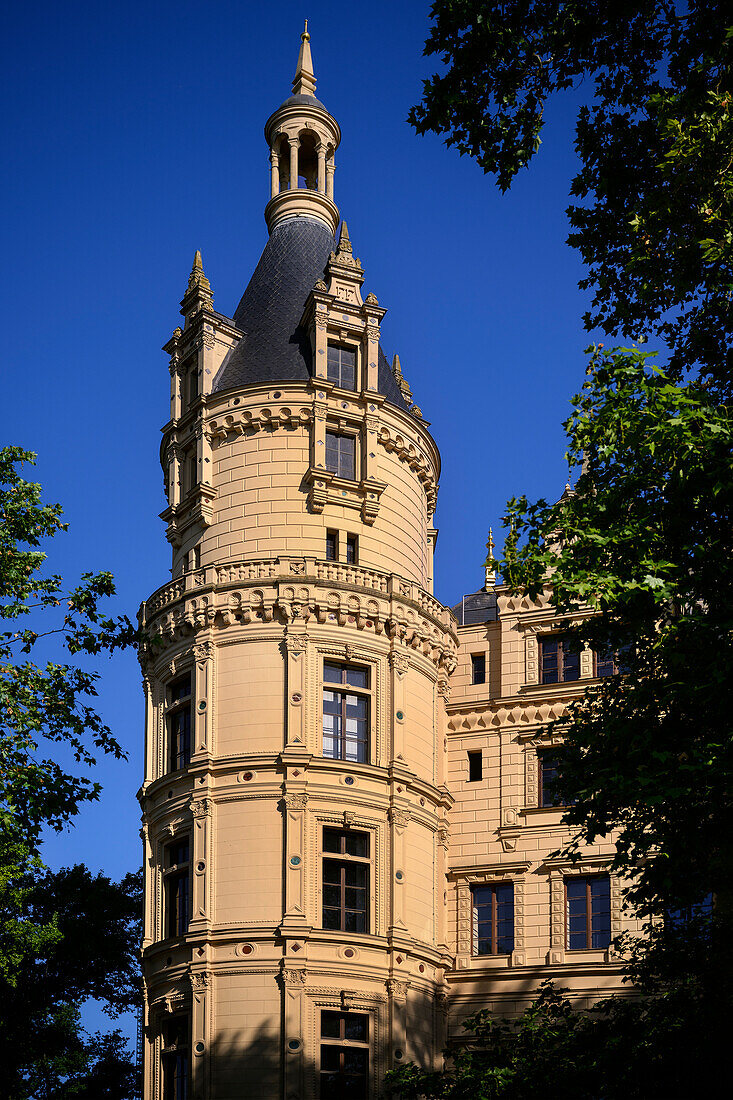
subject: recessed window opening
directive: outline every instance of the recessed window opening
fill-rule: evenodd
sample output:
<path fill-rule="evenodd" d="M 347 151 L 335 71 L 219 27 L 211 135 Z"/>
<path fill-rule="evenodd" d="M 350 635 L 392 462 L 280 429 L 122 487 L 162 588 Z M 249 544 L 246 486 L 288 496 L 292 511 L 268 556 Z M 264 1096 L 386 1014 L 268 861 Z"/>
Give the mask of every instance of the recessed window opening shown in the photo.
<path fill-rule="evenodd" d="M 356 353 L 355 349 L 329 343 L 327 353 L 327 375 L 328 381 L 341 388 L 352 390 L 356 390 Z"/>
<path fill-rule="evenodd" d="M 556 635 L 539 638 L 541 678 L 541 684 L 551 684 L 578 680 L 580 676 L 580 655 L 577 649 L 571 647 L 571 641 L 566 635 Z"/>
<path fill-rule="evenodd" d="M 190 910 L 190 850 L 188 837 L 177 839 L 164 847 L 164 936 L 169 937 L 182 937 L 188 929 Z"/>
<path fill-rule="evenodd" d="M 559 763 L 557 753 L 553 750 L 541 750 L 538 754 L 538 804 L 541 808 L 562 806 L 564 803 L 554 789 L 554 783 L 559 775 Z"/>
<path fill-rule="evenodd" d="M 468 782 L 476 782 L 482 780 L 482 750 L 467 752 L 468 760 L 468 769 L 469 773 L 468 778 Z"/>
<path fill-rule="evenodd" d="M 167 735 L 167 771 L 171 772 L 186 768 L 190 762 L 191 748 L 192 705 L 192 678 L 190 672 L 172 682 L 168 688 L 168 706 L 166 715 Z"/>
<path fill-rule="evenodd" d="M 514 948 L 514 892 L 513 883 L 498 883 L 493 885 L 472 888 L 473 910 L 472 935 L 474 956 L 504 954 L 510 954 Z"/>
<path fill-rule="evenodd" d="M 369 874 L 370 838 L 368 833 L 329 827 L 323 827 L 323 897 L 322 920 L 324 929 L 348 932 L 368 932 Z"/>
<path fill-rule="evenodd" d="M 298 187 L 317 190 L 318 172 L 318 167 L 315 136 L 309 130 L 299 134 L 300 144 L 298 151 Z"/>
<path fill-rule="evenodd" d="M 369 669 L 324 662 L 323 713 L 323 755 L 326 757 L 363 763 L 368 761 L 370 694 L 369 693 Z"/>
<path fill-rule="evenodd" d="M 321 1012 L 320 1081 L 320 1100 L 343 1100 L 347 1097 L 356 1100 L 366 1100 L 368 1092 L 369 1068 L 369 1017 L 365 1014 L 325 1010 Z"/>
<path fill-rule="evenodd" d="M 610 880 L 608 874 L 594 876 L 570 877 L 565 880 L 567 946 L 569 950 L 604 949 L 609 946 L 611 937 L 610 898 Z"/>
<path fill-rule="evenodd" d="M 189 1100 L 189 1018 L 185 1015 L 176 1015 L 164 1023 L 161 1041 L 162 1100 Z"/>
<path fill-rule="evenodd" d="M 346 543 L 346 560 L 348 564 L 358 564 L 358 536 L 354 534 L 347 534 Z"/>
<path fill-rule="evenodd" d="M 485 653 L 480 653 L 471 655 L 471 668 L 472 684 L 484 684 L 486 681 L 486 657 Z"/>
<path fill-rule="evenodd" d="M 327 530 L 326 535 L 326 560 L 333 561 L 339 561 L 339 538 L 338 531 L 334 530 Z"/>
<path fill-rule="evenodd" d="M 356 467 L 356 440 L 354 436 L 344 435 L 331 431 L 326 431 L 326 469 L 347 480 L 354 480 Z"/>

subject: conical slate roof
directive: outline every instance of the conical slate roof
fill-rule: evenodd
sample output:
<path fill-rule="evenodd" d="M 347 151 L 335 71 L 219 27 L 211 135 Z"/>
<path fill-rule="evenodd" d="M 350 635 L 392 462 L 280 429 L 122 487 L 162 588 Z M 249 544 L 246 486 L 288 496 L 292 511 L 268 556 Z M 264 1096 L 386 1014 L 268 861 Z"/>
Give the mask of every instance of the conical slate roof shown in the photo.
<path fill-rule="evenodd" d="M 275 226 L 233 317 L 234 322 L 245 335 L 225 358 L 214 380 L 212 391 L 216 393 L 253 383 L 276 381 L 282 382 L 307 380 L 312 374 L 310 341 L 299 325 L 308 295 L 318 280 L 324 277 L 326 264 L 331 253 L 336 250 L 336 242 L 326 227 L 312 217 L 291 218 Z M 389 365 L 380 347 L 378 374 L 378 390 L 393 404 L 404 410 L 407 406 Z"/>

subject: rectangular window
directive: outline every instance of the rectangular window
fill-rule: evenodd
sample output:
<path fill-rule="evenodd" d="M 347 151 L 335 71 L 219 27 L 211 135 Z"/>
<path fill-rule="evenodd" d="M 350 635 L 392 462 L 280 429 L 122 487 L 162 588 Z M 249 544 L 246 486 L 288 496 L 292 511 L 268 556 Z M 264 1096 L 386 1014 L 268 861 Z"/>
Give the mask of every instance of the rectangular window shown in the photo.
<path fill-rule="evenodd" d="M 356 437 L 327 431 L 326 436 L 326 469 L 333 472 L 339 477 L 349 480 L 354 480 L 356 475 Z"/>
<path fill-rule="evenodd" d="M 473 956 L 485 955 L 510 954 L 514 947 L 514 898 L 513 883 L 499 883 L 492 885 L 472 888 L 473 916 Z"/>
<path fill-rule="evenodd" d="M 369 1019 L 367 1015 L 351 1012 L 321 1011 L 320 1077 L 320 1100 L 343 1100 L 348 1097 L 357 1100 L 366 1100 L 368 1093 L 369 1065 Z"/>
<path fill-rule="evenodd" d="M 559 773 L 558 756 L 553 750 L 543 750 L 538 753 L 538 807 L 550 807 L 564 805 L 555 792 L 552 785 Z"/>
<path fill-rule="evenodd" d="M 329 343 L 327 355 L 327 375 L 328 381 L 341 388 L 352 390 L 356 390 L 356 354 L 355 349 Z"/>
<path fill-rule="evenodd" d="M 166 714 L 167 736 L 167 772 L 173 772 L 187 767 L 190 761 L 191 749 L 192 703 L 191 673 L 172 682 L 168 689 L 168 705 Z"/>
<path fill-rule="evenodd" d="M 471 666 L 472 684 L 484 684 L 486 680 L 486 659 L 485 654 L 475 654 L 471 655 Z"/>
<path fill-rule="evenodd" d="M 565 879 L 566 915 L 566 930 L 567 946 L 568 950 L 604 949 L 609 946 L 611 937 L 610 900 L 610 879 L 608 875 L 570 877 Z"/>
<path fill-rule="evenodd" d="M 677 909 L 669 909 L 665 911 L 665 923 L 675 929 L 681 929 L 695 922 L 701 921 L 710 917 L 713 911 L 713 893 L 708 893 L 700 902 Z"/>
<path fill-rule="evenodd" d="M 188 405 L 192 404 L 197 398 L 199 395 L 199 384 L 198 369 L 197 365 L 194 365 L 189 372 L 187 377 L 188 385 Z"/>
<path fill-rule="evenodd" d="M 482 780 L 482 750 L 477 751 L 470 751 L 467 753 L 468 759 L 468 782 L 474 782 Z"/>
<path fill-rule="evenodd" d="M 173 841 L 165 847 L 163 876 L 164 884 L 164 937 L 179 937 L 185 935 L 188 928 L 190 908 L 190 882 L 189 839 L 185 837 Z"/>
<path fill-rule="evenodd" d="M 580 676 L 580 653 L 570 647 L 570 639 L 563 635 L 556 635 L 539 638 L 541 677 L 539 681 L 543 684 L 551 684 L 578 680 Z"/>
<path fill-rule="evenodd" d="M 348 564 L 358 564 L 358 536 L 354 534 L 347 534 L 346 541 L 346 560 Z"/>
<path fill-rule="evenodd" d="M 368 669 L 324 662 L 323 713 L 323 756 L 329 758 L 363 763 L 368 762 L 370 705 L 369 676 Z"/>
<path fill-rule="evenodd" d="M 183 462 L 183 493 L 185 495 L 194 489 L 198 483 L 198 466 L 196 449 L 194 448 L 185 452 Z"/>
<path fill-rule="evenodd" d="M 323 827 L 323 903 L 322 920 L 324 929 L 348 932 L 369 932 L 368 910 L 369 898 L 369 833 Z"/>
<path fill-rule="evenodd" d="M 162 1100 L 189 1100 L 189 1020 L 187 1016 L 177 1015 L 164 1024 L 161 1043 Z"/>
<path fill-rule="evenodd" d="M 326 535 L 326 560 L 331 561 L 339 561 L 339 540 L 338 531 L 334 530 L 327 530 Z"/>

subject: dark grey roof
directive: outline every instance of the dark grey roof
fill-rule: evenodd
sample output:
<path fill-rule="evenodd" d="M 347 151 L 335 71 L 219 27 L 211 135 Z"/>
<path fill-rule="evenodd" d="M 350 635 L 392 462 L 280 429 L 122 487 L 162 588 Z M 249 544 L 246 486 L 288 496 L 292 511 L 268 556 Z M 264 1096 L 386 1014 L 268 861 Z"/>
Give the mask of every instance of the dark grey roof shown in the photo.
<path fill-rule="evenodd" d="M 460 626 L 476 625 L 497 619 L 497 603 L 495 591 L 480 590 L 479 592 L 464 596 L 461 602 L 450 609 L 456 617 Z"/>
<path fill-rule="evenodd" d="M 313 96 L 302 94 L 298 94 L 289 96 L 281 105 L 281 107 L 292 105 L 305 105 L 316 106 L 326 111 L 328 110 L 323 103 Z"/>
<path fill-rule="evenodd" d="M 258 382 L 307 380 L 312 372 L 310 342 L 299 324 L 308 295 L 318 279 L 323 278 L 329 255 L 337 247 L 334 238 L 322 223 L 308 216 L 287 219 L 274 228 L 233 317 L 235 325 L 246 334 L 226 356 L 213 383 L 213 392 L 219 392 Z M 387 360 L 380 348 L 378 368 L 378 389 L 389 401 L 403 410 L 407 407 Z"/>

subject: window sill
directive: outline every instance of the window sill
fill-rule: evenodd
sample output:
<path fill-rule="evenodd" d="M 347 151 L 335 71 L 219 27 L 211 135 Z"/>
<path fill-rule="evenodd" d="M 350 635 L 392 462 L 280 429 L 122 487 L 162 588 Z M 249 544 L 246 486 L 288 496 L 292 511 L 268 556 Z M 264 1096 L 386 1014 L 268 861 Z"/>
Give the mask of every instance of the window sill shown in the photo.
<path fill-rule="evenodd" d="M 308 504 L 311 511 L 318 514 L 322 513 L 327 504 L 336 504 L 354 508 L 360 511 L 363 522 L 369 525 L 373 524 L 378 514 L 381 494 L 386 487 L 386 483 L 370 478 L 355 480 L 345 479 L 322 467 L 310 467 L 305 474 L 304 482 L 309 487 Z"/>

